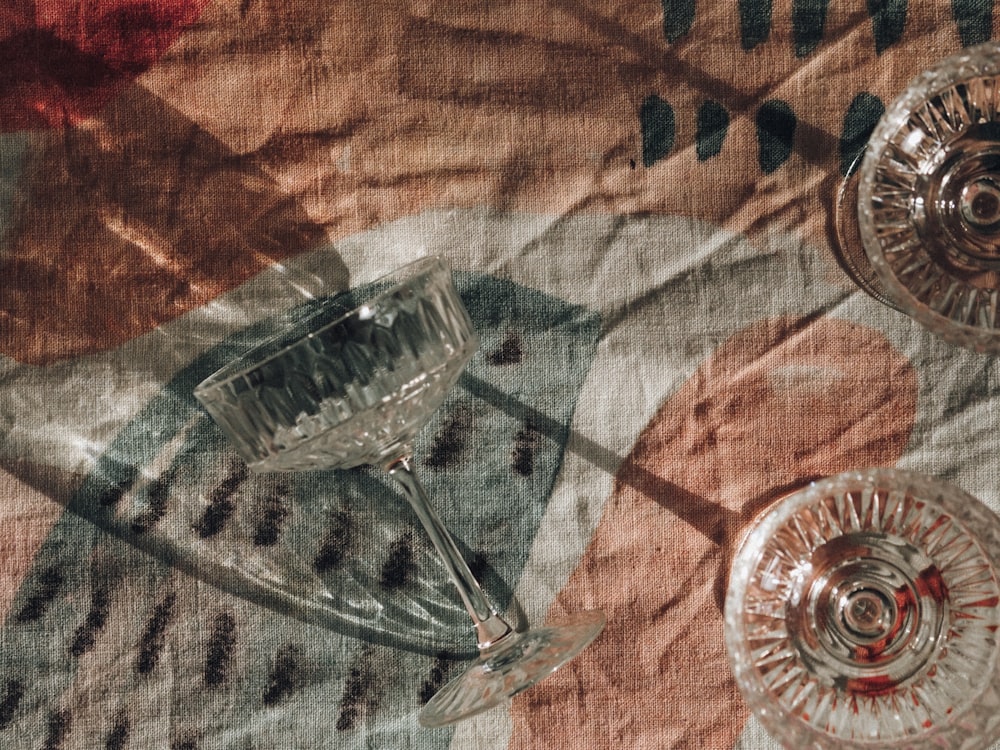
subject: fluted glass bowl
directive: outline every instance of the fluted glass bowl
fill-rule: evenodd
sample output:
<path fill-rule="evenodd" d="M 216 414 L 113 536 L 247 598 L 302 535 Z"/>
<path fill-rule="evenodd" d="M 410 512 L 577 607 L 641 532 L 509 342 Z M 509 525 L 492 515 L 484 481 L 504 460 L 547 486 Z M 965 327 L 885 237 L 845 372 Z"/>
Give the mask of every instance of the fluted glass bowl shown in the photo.
<path fill-rule="evenodd" d="M 413 262 L 393 277 L 391 286 L 337 318 L 317 324 L 315 317 L 306 318 L 277 338 L 243 354 L 200 384 L 194 393 L 250 467 L 258 471 L 295 471 L 322 467 L 345 469 L 367 464 L 380 465 L 406 448 L 442 401 L 479 345 L 478 335 L 452 287 L 451 272 L 439 257 Z M 315 314 L 330 315 L 324 308 Z"/>

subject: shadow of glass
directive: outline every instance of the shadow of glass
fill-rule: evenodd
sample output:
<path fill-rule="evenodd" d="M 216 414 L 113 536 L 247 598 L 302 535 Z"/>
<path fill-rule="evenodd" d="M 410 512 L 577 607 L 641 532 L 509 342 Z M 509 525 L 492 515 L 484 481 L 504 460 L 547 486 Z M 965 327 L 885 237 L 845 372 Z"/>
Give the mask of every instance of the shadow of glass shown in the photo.
<path fill-rule="evenodd" d="M 370 287 L 309 300 L 236 331 L 180 368 L 108 443 L 85 478 L 63 480 L 42 468 L 13 462 L 9 468 L 24 481 L 66 498 L 68 510 L 168 565 L 260 606 L 353 637 L 422 654 L 467 658 L 476 654 L 469 619 L 426 536 L 393 484 L 374 469 L 258 474 L 249 471 L 192 396 L 197 383 L 246 349 L 322 316 L 331 320 L 352 308 Z M 456 274 L 456 281 L 482 339 L 483 352 L 469 364 L 470 383 L 483 383 L 506 400 L 524 404 L 524 411 L 513 415 L 466 388 L 455 388 L 416 443 L 417 464 L 430 495 L 496 607 L 512 609 L 512 585 L 519 578 L 558 472 L 576 398 L 591 361 L 600 328 L 597 314 L 509 282 L 473 274 Z M 250 294 L 221 302 L 230 307 L 257 302 Z M 560 377 L 554 377 L 547 351 L 559 351 Z M 547 414 L 544 430 L 527 419 L 529 413 Z M 166 332 L 157 345 L 170 347 Z"/>
<path fill-rule="evenodd" d="M 237 154 L 195 122 L 139 85 L 131 85 L 97 115 L 75 128 L 30 133 L 20 158 L 4 250 L 0 257 L 0 309 L 6 313 L 0 332 L 0 351 L 20 362 L 43 365 L 72 357 L 110 350 L 209 302 L 281 260 L 323 243 L 327 233 L 256 161 L 257 156 Z M 343 266 L 334 274 L 347 279 Z"/>

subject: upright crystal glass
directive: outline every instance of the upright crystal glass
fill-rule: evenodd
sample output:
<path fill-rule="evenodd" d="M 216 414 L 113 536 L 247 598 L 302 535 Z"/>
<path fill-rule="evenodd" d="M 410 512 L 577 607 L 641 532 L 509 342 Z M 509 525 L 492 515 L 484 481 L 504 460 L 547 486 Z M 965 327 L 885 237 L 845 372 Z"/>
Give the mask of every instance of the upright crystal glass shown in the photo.
<path fill-rule="evenodd" d="M 396 479 L 437 550 L 471 618 L 481 655 L 477 663 L 443 688 L 421 709 L 420 721 L 427 726 L 442 726 L 498 705 L 559 668 L 592 641 L 604 627 L 605 617 L 601 612 L 582 612 L 562 626 L 516 632 L 489 602 L 451 536 L 434 511 L 414 471 L 411 441 L 440 404 L 478 347 L 478 336 L 453 284 L 448 266 L 438 257 L 413 262 L 375 285 L 383 291 L 332 322 L 321 311 L 296 329 L 247 352 L 201 383 L 194 393 L 250 467 L 259 472 L 346 469 L 367 464 L 379 466 Z"/>
<path fill-rule="evenodd" d="M 1000 736 L 1000 578 L 1000 519 L 982 503 L 951 484 L 911 472 L 877 469 L 842 474 L 816 482 L 782 499 L 762 515 L 743 542 L 733 561 L 725 607 L 725 639 L 737 684 L 764 727 L 788 749 L 985 748 Z"/>
<path fill-rule="evenodd" d="M 1000 52 L 1000 44 L 992 42 L 970 48 L 944 60 L 919 75 L 887 109 L 871 135 L 857 177 L 850 177 L 842 184 L 836 218 L 840 258 L 851 277 L 875 297 L 909 315 L 946 340 L 980 351 L 1000 351 Z"/>

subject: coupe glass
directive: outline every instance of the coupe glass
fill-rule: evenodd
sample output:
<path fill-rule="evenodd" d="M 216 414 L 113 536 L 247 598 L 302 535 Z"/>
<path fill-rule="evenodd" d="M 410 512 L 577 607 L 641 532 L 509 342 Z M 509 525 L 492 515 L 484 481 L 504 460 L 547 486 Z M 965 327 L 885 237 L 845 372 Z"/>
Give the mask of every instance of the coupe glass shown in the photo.
<path fill-rule="evenodd" d="M 887 109 L 871 135 L 857 175 L 844 181 L 838 199 L 836 223 L 840 258 L 850 276 L 875 297 L 909 315 L 946 340 L 980 351 L 1000 351 L 1000 43 L 983 43 L 943 60 L 917 77 Z"/>
<path fill-rule="evenodd" d="M 450 270 L 441 258 L 424 258 L 377 282 L 375 296 L 332 322 L 320 312 L 295 329 L 242 355 L 199 385 L 194 393 L 252 470 L 263 472 L 350 468 L 368 464 L 380 466 L 399 483 L 410 504 L 431 539 L 472 620 L 481 654 L 478 662 L 435 694 L 419 713 L 425 726 L 442 726 L 500 704 L 562 666 L 596 637 L 606 623 L 603 613 L 587 610 L 561 626 L 516 632 L 490 604 L 453 539 L 436 514 L 414 472 L 411 444 L 416 434 L 440 404 L 478 347 L 478 336 L 452 282 Z"/>
<path fill-rule="evenodd" d="M 1000 519 L 979 501 L 949 483 L 911 472 L 875 468 L 826 478 L 788 496 L 763 513 L 734 557 L 725 607 L 725 638 L 736 682 L 764 727 L 787 748 L 985 748 L 1000 735 L 1000 646 L 998 642 L 1000 583 Z"/>

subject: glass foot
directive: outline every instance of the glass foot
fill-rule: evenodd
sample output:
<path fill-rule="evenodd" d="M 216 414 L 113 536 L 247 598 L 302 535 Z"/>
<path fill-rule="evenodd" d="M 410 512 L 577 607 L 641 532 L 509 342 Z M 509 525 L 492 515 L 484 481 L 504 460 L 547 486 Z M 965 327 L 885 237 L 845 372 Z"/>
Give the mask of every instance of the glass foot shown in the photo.
<path fill-rule="evenodd" d="M 605 614 L 597 611 L 581 612 L 563 625 L 535 629 L 511 635 L 483 654 L 478 662 L 461 675 L 448 683 L 432 697 L 419 714 L 419 722 L 426 727 L 441 727 L 502 704 L 554 672 L 573 658 L 595 639 L 606 623 Z"/>
<path fill-rule="evenodd" d="M 830 477 L 782 500 L 768 512 L 746 538 L 733 563 L 726 609 L 726 640 L 736 681 L 764 727 L 786 747 L 843 750 L 850 748 L 985 748 L 1000 735 L 1000 648 L 996 635 L 1000 620 L 1000 519 L 973 497 L 940 480 L 897 470 L 873 470 Z"/>
<path fill-rule="evenodd" d="M 989 43 L 966 49 L 925 71 L 889 106 L 871 136 L 860 168 L 857 195 L 858 228 L 870 265 L 877 276 L 876 291 L 893 300 L 896 307 L 948 341 L 980 351 L 1000 351 L 1000 113 L 995 92 L 1000 76 L 1000 45 Z M 869 274 L 859 274 L 862 287 Z"/>

